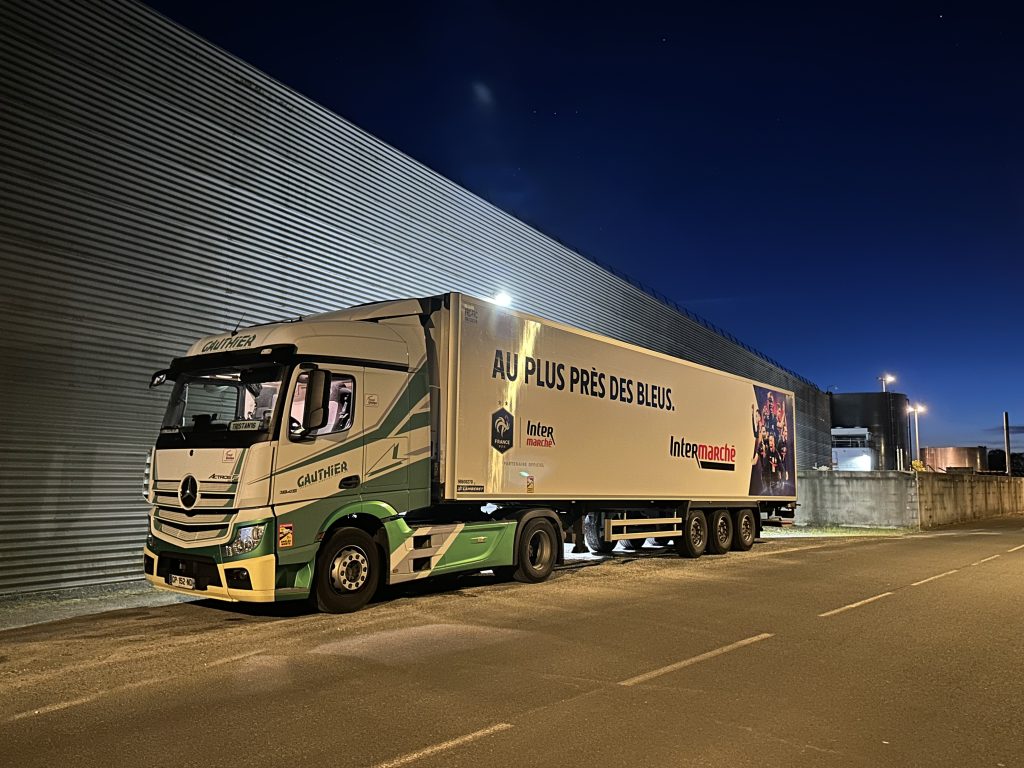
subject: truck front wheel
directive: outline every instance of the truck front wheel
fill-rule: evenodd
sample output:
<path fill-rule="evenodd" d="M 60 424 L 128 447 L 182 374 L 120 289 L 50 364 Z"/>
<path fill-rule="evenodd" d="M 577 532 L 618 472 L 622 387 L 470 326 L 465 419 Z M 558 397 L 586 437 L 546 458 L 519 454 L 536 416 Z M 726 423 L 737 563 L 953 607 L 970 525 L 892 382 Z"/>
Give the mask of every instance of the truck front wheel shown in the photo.
<path fill-rule="evenodd" d="M 688 512 L 682 534 L 674 539 L 676 550 L 682 557 L 695 558 L 699 557 L 704 553 L 708 543 L 708 534 L 707 521 L 703 513 L 697 510 Z"/>
<path fill-rule="evenodd" d="M 544 581 L 552 571 L 557 557 L 555 532 L 550 521 L 543 518 L 534 518 L 526 523 L 519 539 L 517 565 L 513 575 L 514 579 L 521 582 L 534 583 Z"/>
<path fill-rule="evenodd" d="M 319 610 L 330 613 L 345 613 L 357 611 L 369 601 L 376 591 L 380 578 L 380 559 L 376 544 L 366 532 L 355 528 L 342 528 L 335 531 L 321 547 L 317 557 L 314 590 L 316 605 Z"/>

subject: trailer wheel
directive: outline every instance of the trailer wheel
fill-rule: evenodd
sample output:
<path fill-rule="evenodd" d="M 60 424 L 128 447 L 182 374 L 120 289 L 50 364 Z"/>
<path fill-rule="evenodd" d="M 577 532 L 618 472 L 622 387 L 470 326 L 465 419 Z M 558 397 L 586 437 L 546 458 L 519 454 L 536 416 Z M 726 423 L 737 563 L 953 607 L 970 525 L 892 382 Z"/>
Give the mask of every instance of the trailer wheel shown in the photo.
<path fill-rule="evenodd" d="M 708 543 L 708 537 L 707 520 L 701 511 L 690 511 L 687 515 L 682 535 L 674 539 L 676 549 L 679 555 L 689 558 L 698 558 L 704 553 Z"/>
<path fill-rule="evenodd" d="M 757 536 L 757 526 L 753 510 L 749 509 L 741 509 L 736 512 L 733 518 L 734 528 L 734 535 L 732 544 L 732 548 L 737 551 L 747 551 L 751 549 Z"/>
<path fill-rule="evenodd" d="M 656 545 L 662 547 L 666 547 L 670 545 L 674 541 L 670 538 L 662 537 L 654 537 L 654 541 Z"/>
<path fill-rule="evenodd" d="M 313 590 L 318 610 L 330 613 L 345 613 L 357 611 L 369 601 L 376 591 L 380 578 L 380 560 L 377 547 L 372 538 L 364 531 L 354 528 L 342 528 L 335 531 L 321 547 L 317 555 Z"/>
<path fill-rule="evenodd" d="M 589 513 L 584 517 L 584 538 L 589 549 L 596 553 L 605 554 L 611 553 L 615 546 L 616 542 L 603 540 L 603 532 L 599 523 L 597 514 Z"/>
<path fill-rule="evenodd" d="M 646 539 L 631 539 L 625 540 L 626 546 L 629 549 L 635 552 L 639 552 L 641 551 L 646 540 Z"/>
<path fill-rule="evenodd" d="M 519 540 L 518 551 L 518 563 L 513 575 L 516 581 L 531 583 L 541 582 L 548 578 L 553 569 L 557 556 L 555 532 L 549 520 L 542 518 L 534 518 L 526 523 Z"/>
<path fill-rule="evenodd" d="M 729 510 L 720 509 L 713 512 L 709 522 L 708 553 L 713 554 L 726 554 L 732 546 L 733 540 L 733 521 Z"/>

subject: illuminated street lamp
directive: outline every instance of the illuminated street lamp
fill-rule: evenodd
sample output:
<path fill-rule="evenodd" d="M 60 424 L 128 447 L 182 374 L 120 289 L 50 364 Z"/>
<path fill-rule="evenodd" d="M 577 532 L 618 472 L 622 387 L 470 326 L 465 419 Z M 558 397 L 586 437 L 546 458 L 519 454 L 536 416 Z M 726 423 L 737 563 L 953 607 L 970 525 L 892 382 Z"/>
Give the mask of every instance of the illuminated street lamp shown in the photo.
<path fill-rule="evenodd" d="M 907 413 L 914 413 L 914 435 L 916 447 L 916 457 L 919 462 L 921 459 L 921 449 L 919 435 L 919 414 L 927 411 L 926 407 L 919 403 L 908 406 Z"/>
<path fill-rule="evenodd" d="M 883 393 L 887 391 L 886 387 L 888 383 L 893 383 L 896 379 L 896 377 L 888 373 L 884 373 L 876 379 L 881 382 L 882 391 Z"/>

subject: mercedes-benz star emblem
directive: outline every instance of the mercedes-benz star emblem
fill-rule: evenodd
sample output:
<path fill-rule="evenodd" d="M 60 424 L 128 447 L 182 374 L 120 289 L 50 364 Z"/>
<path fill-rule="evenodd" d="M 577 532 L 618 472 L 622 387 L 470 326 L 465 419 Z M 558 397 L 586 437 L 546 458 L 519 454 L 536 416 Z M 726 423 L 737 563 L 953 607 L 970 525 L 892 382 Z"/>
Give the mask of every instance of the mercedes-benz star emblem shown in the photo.
<path fill-rule="evenodd" d="M 182 481 L 179 488 L 179 500 L 183 508 L 190 508 L 194 506 L 198 499 L 199 494 L 198 489 L 198 483 L 195 477 L 191 475 L 186 475 Z"/>

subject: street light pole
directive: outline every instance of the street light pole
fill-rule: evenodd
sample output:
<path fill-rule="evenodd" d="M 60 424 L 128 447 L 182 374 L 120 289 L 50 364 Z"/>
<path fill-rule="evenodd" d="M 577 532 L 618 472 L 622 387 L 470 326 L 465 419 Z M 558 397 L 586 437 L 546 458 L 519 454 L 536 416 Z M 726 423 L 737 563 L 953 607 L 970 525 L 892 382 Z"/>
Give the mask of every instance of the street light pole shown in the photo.
<path fill-rule="evenodd" d="M 911 462 L 907 462 L 912 464 L 914 448 L 913 437 L 911 432 L 910 421 L 909 417 L 907 421 L 908 428 L 907 432 L 908 440 L 907 454 L 907 458 L 911 459 Z M 907 411 L 908 415 L 911 410 L 908 406 Z"/>
<path fill-rule="evenodd" d="M 919 410 L 915 407 L 914 413 L 915 435 L 916 453 L 916 457 L 919 462 L 921 459 L 921 450 L 919 434 Z"/>
<path fill-rule="evenodd" d="M 1006 474 L 1008 477 L 1012 477 L 1012 468 L 1010 442 L 1010 438 L 1009 419 L 1008 412 L 1003 412 L 1004 443 L 1004 447 L 1006 459 Z"/>
<path fill-rule="evenodd" d="M 877 380 L 881 382 L 881 389 L 884 394 L 887 390 L 887 384 L 895 381 L 896 380 L 895 376 L 884 372 L 881 376 L 877 377 Z"/>
<path fill-rule="evenodd" d="M 912 406 L 908 406 L 908 412 L 914 412 L 914 441 L 916 445 L 916 460 L 921 462 L 921 448 L 919 434 L 919 414 L 926 411 L 926 408 L 920 404 L 916 404 Z"/>

